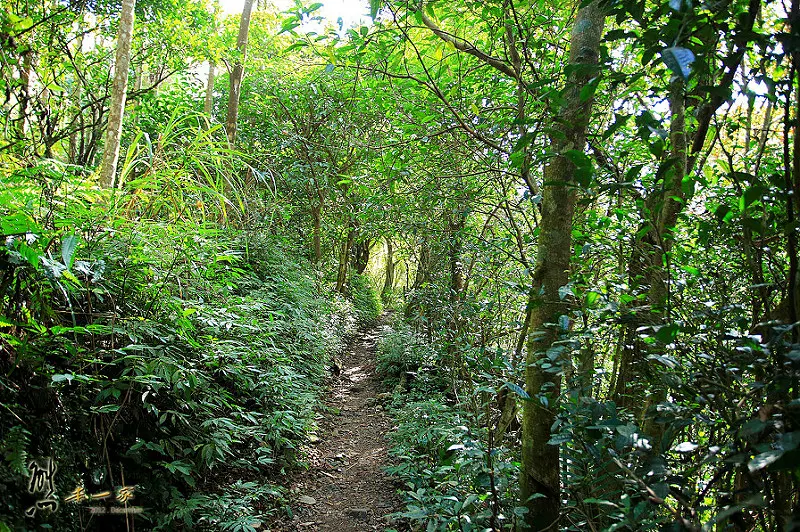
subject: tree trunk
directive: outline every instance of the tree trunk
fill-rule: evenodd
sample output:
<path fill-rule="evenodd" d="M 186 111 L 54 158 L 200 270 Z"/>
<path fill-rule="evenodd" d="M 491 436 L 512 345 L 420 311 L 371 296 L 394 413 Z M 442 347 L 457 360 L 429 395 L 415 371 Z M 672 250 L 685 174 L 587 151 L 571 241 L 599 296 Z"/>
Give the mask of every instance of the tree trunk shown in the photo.
<path fill-rule="evenodd" d="M 429 243 L 425 237 L 420 244 L 419 256 L 413 284 L 409 290 L 408 299 L 405 312 L 405 319 L 413 321 L 416 327 L 420 322 L 419 318 L 428 314 L 422 304 L 420 291 L 425 284 L 429 279 L 429 272 L 431 265 L 431 253 Z"/>
<path fill-rule="evenodd" d="M 322 205 L 311 206 L 311 210 L 313 225 L 312 234 L 313 260 L 314 264 L 319 264 L 322 258 L 321 243 L 321 227 Z"/>
<path fill-rule="evenodd" d="M 386 237 L 386 259 L 385 280 L 381 295 L 382 300 L 386 302 L 391 295 L 394 286 L 395 266 L 393 255 L 393 243 L 390 237 Z"/>
<path fill-rule="evenodd" d="M 458 301 L 464 288 L 464 274 L 461 259 L 463 244 L 463 232 L 466 222 L 466 218 L 462 211 L 454 215 L 455 217 L 448 221 L 449 245 L 450 281 L 450 287 L 451 291 L 450 296 L 451 303 Z"/>
<path fill-rule="evenodd" d="M 787 227 L 796 227 L 795 223 L 800 209 L 800 134 L 798 120 L 800 120 L 800 53 L 795 45 L 791 51 L 792 73 L 797 77 L 791 79 L 791 84 L 795 86 L 795 102 L 791 102 L 791 87 L 787 91 L 787 96 L 784 135 L 784 175 L 787 198 L 786 205 Z M 797 231 L 787 231 L 787 252 L 789 259 L 789 267 L 787 283 L 787 293 L 789 312 L 789 323 L 796 323 L 800 317 L 800 260 L 798 260 L 798 244 Z M 800 1 L 792 0 L 789 18 L 792 33 L 796 35 L 800 25 Z M 792 121 L 790 120 L 792 103 L 794 107 L 794 135 L 791 148 L 791 158 L 789 154 L 789 146 L 788 135 Z M 800 328 L 794 327 L 791 333 L 792 341 L 796 343 L 800 338 Z"/>
<path fill-rule="evenodd" d="M 655 397 L 645 400 L 643 378 L 647 373 L 646 368 L 641 367 L 645 347 L 638 338 L 637 329 L 646 325 L 656 326 L 664 321 L 670 307 L 668 282 L 670 273 L 663 265 L 672 248 L 673 240 L 671 233 L 685 200 L 685 195 L 682 189 L 682 182 L 687 170 L 687 145 L 685 127 L 685 106 L 684 83 L 679 77 L 671 83 L 670 98 L 671 121 L 670 130 L 672 167 L 665 172 L 665 180 L 661 193 L 653 193 L 646 202 L 647 210 L 653 214 L 653 220 L 645 222 L 650 229 L 634 241 L 628 276 L 630 286 L 643 282 L 648 294 L 647 301 L 650 310 L 642 309 L 636 312 L 637 316 L 627 324 L 622 334 L 624 339 L 614 394 L 614 400 L 618 407 L 629 409 L 640 409 L 637 413 L 643 420 L 646 409 L 654 402 L 659 402 L 660 393 L 656 392 Z M 647 311 L 643 319 L 637 315 Z"/>
<path fill-rule="evenodd" d="M 463 211 L 455 213 L 449 217 L 447 230 L 448 238 L 448 258 L 450 273 L 449 300 L 449 310 L 445 318 L 447 322 L 445 336 L 445 342 L 448 361 L 456 371 L 463 370 L 463 361 L 459 355 L 458 340 L 462 328 L 461 311 L 461 304 L 464 287 L 464 276 L 461 258 L 463 247 L 463 232 L 466 222 L 466 218 Z"/>
<path fill-rule="evenodd" d="M 360 275 L 363 274 L 367 267 L 369 261 L 371 248 L 372 246 L 369 238 L 355 243 L 352 247 L 352 262 L 355 272 Z"/>
<path fill-rule="evenodd" d="M 27 133 L 27 126 L 30 100 L 30 96 L 34 73 L 34 54 L 33 50 L 27 50 L 22 57 L 22 68 L 20 71 L 20 94 L 18 100 L 19 109 L 16 127 L 16 133 L 17 137 L 20 141 L 24 140 Z M 20 146 L 25 144 L 21 141 Z"/>
<path fill-rule="evenodd" d="M 574 183 L 575 166 L 562 152 L 572 149 L 583 151 L 586 143 L 586 131 L 591 114 L 593 98 L 581 100 L 580 91 L 596 73 L 591 65 L 597 65 L 605 15 L 598 0 L 578 9 L 571 39 L 569 64 L 574 65 L 589 65 L 589 68 L 571 69 L 564 96 L 564 104 L 555 123 L 558 130 L 550 139 L 555 155 L 544 169 L 540 231 L 532 289 L 538 296 L 531 314 L 530 332 L 527 339 L 526 376 L 527 393 L 535 400 L 526 402 L 523 412 L 522 468 L 520 481 L 521 503 L 529 509 L 521 530 L 556 530 L 560 511 L 560 487 L 559 446 L 549 444 L 560 393 L 561 379 L 558 373 L 559 367 L 570 363 L 568 355 L 562 353 L 552 359 L 545 354 L 564 333 L 562 317 L 568 313 L 567 302 L 560 297 L 558 289 L 568 283 L 571 251 L 572 221 L 576 199 Z M 553 368 L 542 367 L 545 362 L 551 363 Z"/>
<path fill-rule="evenodd" d="M 117 43 L 116 56 L 108 123 L 105 140 L 105 145 L 100 173 L 100 182 L 103 187 L 109 188 L 113 186 L 118 162 L 126 96 L 129 71 L 130 55 L 134 22 L 134 14 L 135 0 L 123 0 Z"/>
<path fill-rule="evenodd" d="M 350 253 L 353 245 L 356 230 L 351 224 L 348 228 L 347 237 L 343 243 L 339 259 L 339 264 L 337 274 L 337 280 L 335 289 L 337 293 L 344 294 L 347 280 L 347 272 L 348 270 Z"/>
<path fill-rule="evenodd" d="M 215 75 L 215 66 L 213 62 L 209 60 L 209 70 L 207 80 L 206 90 L 204 104 L 204 114 L 208 116 L 209 119 L 213 119 L 213 94 Z"/>
<path fill-rule="evenodd" d="M 635 330 L 642 325 L 658 325 L 669 312 L 669 272 L 664 265 L 673 244 L 672 230 L 686 201 L 682 186 L 683 177 L 701 168 L 693 168 L 704 145 L 713 116 L 725 100 L 724 96 L 730 88 L 754 33 L 752 29 L 761 5 L 760 0 L 750 0 L 746 16 L 739 17 L 741 25 L 736 31 L 743 37 L 724 61 L 717 86 L 709 94 L 707 101 L 695 105 L 696 126 L 689 142 L 685 121 L 685 84 L 680 78 L 672 82 L 670 89 L 671 124 L 670 128 L 671 156 L 665 163 L 671 167 L 658 170 L 657 175 L 664 175 L 662 191 L 650 193 L 645 203 L 645 211 L 651 214 L 645 223 L 649 229 L 642 228 L 634 241 L 628 273 L 630 285 L 643 284 L 648 290 L 648 302 L 652 311 L 642 319 L 637 317 L 636 307 L 631 313 L 632 318 L 623 329 L 623 345 L 620 354 L 613 398 L 617 405 L 634 410 L 643 417 L 649 405 L 665 396 L 664 390 L 658 390 L 650 400 L 643 401 L 644 383 L 649 370 L 643 356 L 644 348 Z M 712 86 L 713 76 L 705 85 Z"/>
<path fill-rule="evenodd" d="M 240 22 L 237 44 L 238 57 L 230 76 L 230 84 L 229 97 L 226 122 L 226 131 L 229 143 L 232 148 L 235 144 L 241 85 L 243 77 L 251 13 L 253 8 L 254 0 L 245 0 Z"/>

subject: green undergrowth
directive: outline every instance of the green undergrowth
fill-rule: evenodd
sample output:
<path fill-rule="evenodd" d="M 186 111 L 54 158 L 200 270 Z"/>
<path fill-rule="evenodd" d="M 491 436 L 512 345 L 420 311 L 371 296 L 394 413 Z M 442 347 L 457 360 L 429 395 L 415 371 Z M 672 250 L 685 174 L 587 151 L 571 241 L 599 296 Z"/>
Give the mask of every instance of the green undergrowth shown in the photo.
<path fill-rule="evenodd" d="M 384 331 L 378 346 L 377 369 L 386 386 L 394 389 L 388 409 L 397 427 L 390 435 L 391 451 L 395 464 L 388 471 L 405 486 L 404 494 L 406 510 L 397 514 L 415 529 L 430 531 L 499 529 L 510 523 L 515 508 L 509 506 L 514 500 L 515 481 L 518 475 L 519 465 L 513 453 L 505 447 L 491 444 L 482 414 L 477 415 L 449 393 L 450 388 L 441 365 L 444 355 L 401 322 Z"/>
<path fill-rule="evenodd" d="M 27 459 L 40 456 L 53 456 L 58 465 L 58 491 L 62 500 L 80 484 L 91 494 L 120 486 L 125 474 L 125 484 L 136 484 L 136 502 L 148 507 L 141 519 L 161 530 L 204 523 L 215 529 L 245 529 L 282 506 L 281 474 L 300 460 L 298 447 L 315 426 L 315 410 L 330 354 L 341 348 L 352 308 L 347 304 L 331 305 L 318 293 L 305 265 L 282 249 L 281 241 L 232 233 L 189 234 L 158 226 L 142 229 L 125 243 L 92 247 L 81 242 L 74 253 L 93 264 L 105 261 L 104 277 L 68 288 L 75 324 L 65 326 L 29 321 L 25 340 L 14 346 L 14 360 L 3 360 L 3 402 L 16 417 L 3 417 L 3 450 L 9 467 L 0 479 L 7 493 L 2 519 L 16 523 L 26 502 L 23 494 Z M 81 519 L 80 505 L 63 505 L 49 521 L 65 526 Z M 94 299 L 94 315 L 86 316 L 86 305 L 75 308 L 80 298 Z M 121 311 L 113 321 L 108 318 L 114 300 Z M 25 274 L 35 279 L 40 272 L 32 269 Z"/>
<path fill-rule="evenodd" d="M 340 351 L 357 329 L 357 315 L 351 300 L 332 296 L 319 284 L 310 264 L 282 237 L 261 230 L 246 231 L 226 222 L 222 210 L 204 212 L 205 222 L 180 216 L 153 216 L 151 210 L 157 196 L 126 189 L 116 203 L 81 175 L 69 175 L 70 169 L 16 170 L 5 175 L 7 202 L 2 217 L 3 233 L 9 235 L 0 251 L 0 461 L 0 524 L 15 530 L 49 528 L 57 530 L 112 530 L 126 527 L 122 514 L 90 515 L 89 506 L 119 508 L 123 504 L 115 499 L 123 486 L 135 487 L 130 504 L 144 510 L 134 518 L 138 529 L 254 530 L 266 519 L 288 509 L 283 485 L 286 471 L 303 464 L 302 444 L 316 427 L 317 412 L 330 357 Z M 49 496 L 42 490 L 28 490 L 32 473 L 50 458 L 55 466 L 51 497 L 59 509 L 26 517 L 24 511 Z M 167 199 L 188 208 L 207 208 L 208 189 L 184 188 L 185 198 L 158 196 L 165 214 Z M 46 196 L 26 197 L 26 179 L 55 183 Z M 68 500 L 80 487 L 85 495 L 111 492 L 105 500 Z M 152 214 L 132 221 L 126 214 L 136 210 Z"/>
<path fill-rule="evenodd" d="M 373 324 L 381 314 L 383 308 L 380 296 L 376 290 L 371 279 L 365 274 L 352 274 L 349 283 L 349 292 L 357 318 L 359 326 L 367 326 Z"/>

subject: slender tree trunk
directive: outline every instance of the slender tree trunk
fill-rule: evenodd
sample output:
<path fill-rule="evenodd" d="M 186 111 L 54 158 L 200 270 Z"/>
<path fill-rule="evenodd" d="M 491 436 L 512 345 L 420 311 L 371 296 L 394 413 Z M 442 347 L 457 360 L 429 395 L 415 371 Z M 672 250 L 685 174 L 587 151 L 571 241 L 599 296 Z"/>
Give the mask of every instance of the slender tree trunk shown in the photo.
<path fill-rule="evenodd" d="M 636 307 L 631 313 L 634 318 L 623 329 L 622 333 L 624 339 L 620 353 L 613 399 L 617 405 L 637 412 L 642 418 L 651 404 L 665 396 L 664 390 L 657 390 L 651 399 L 643 401 L 644 383 L 649 372 L 647 361 L 643 358 L 644 348 L 635 330 L 642 325 L 657 325 L 669 312 L 669 270 L 664 267 L 673 243 L 672 230 L 685 203 L 685 196 L 681 186 L 683 177 L 700 168 L 694 168 L 705 142 L 713 116 L 725 100 L 723 96 L 730 89 L 753 34 L 752 29 L 761 5 L 760 0 L 749 0 L 747 16 L 741 16 L 741 26 L 737 30 L 743 37 L 737 46 L 723 62 L 723 70 L 714 91 L 709 93 L 708 100 L 696 105 L 695 116 L 697 124 L 689 142 L 685 121 L 685 85 L 679 78 L 670 85 L 671 120 L 670 137 L 672 147 L 671 158 L 665 162 L 671 167 L 660 169 L 656 174 L 665 176 L 661 192 L 653 192 L 645 202 L 648 217 L 633 243 L 628 275 L 631 285 L 642 284 L 648 288 L 648 303 L 652 310 L 642 318 L 637 317 Z M 713 84 L 713 76 L 706 84 Z"/>
<path fill-rule="evenodd" d="M 395 269 L 395 265 L 393 257 L 393 243 L 390 237 L 386 237 L 386 260 L 385 279 L 383 288 L 381 294 L 383 301 L 386 302 L 391 295 L 394 285 Z"/>
<path fill-rule="evenodd" d="M 455 303 L 459 299 L 460 295 L 464 288 L 464 274 L 461 259 L 463 244 L 463 237 L 462 233 L 467 222 L 463 213 L 456 213 L 455 218 L 448 221 L 449 245 L 450 279 L 450 286 L 451 290 L 450 297 L 451 302 Z"/>
<path fill-rule="evenodd" d="M 561 328 L 562 316 L 568 313 L 567 302 L 560 297 L 558 289 L 568 283 L 570 266 L 572 222 L 576 199 L 574 180 L 575 166 L 561 152 L 571 149 L 583 151 L 586 143 L 586 131 L 591 114 L 593 98 L 581 100 L 580 91 L 596 73 L 590 66 L 597 64 L 605 16 L 598 0 L 579 8 L 574 25 L 570 45 L 569 65 L 588 65 L 589 68 L 573 69 L 568 78 L 563 107 L 556 122 L 560 134 L 550 136 L 555 155 L 544 169 L 540 231 L 532 289 L 538 296 L 532 311 L 526 358 L 526 389 L 533 400 L 524 404 L 523 417 L 522 465 L 520 484 L 521 503 L 529 509 L 520 530 L 556 530 L 560 511 L 560 487 L 559 446 L 549 444 L 560 393 L 561 381 L 558 372 L 548 372 L 543 364 L 550 361 L 555 367 L 570 364 L 568 355 L 560 354 L 552 361 L 546 354 L 566 331 Z"/>
<path fill-rule="evenodd" d="M 508 392 L 508 388 L 504 387 L 497 393 L 497 407 L 500 412 L 499 419 L 494 430 L 494 440 L 499 442 L 502 441 L 511 423 L 515 421 L 518 409 L 516 395 Z M 517 368 L 522 358 L 528 336 L 530 324 L 532 316 L 532 311 L 535 301 L 534 292 L 529 292 L 527 300 L 524 320 L 516 343 L 511 362 L 512 368 Z"/>
<path fill-rule="evenodd" d="M 429 272 L 431 260 L 431 253 L 428 241 L 424 238 L 420 243 L 420 247 L 414 281 L 409 291 L 408 301 L 406 306 L 405 315 L 406 320 L 413 320 L 416 326 L 419 324 L 418 316 L 428 314 L 422 305 L 420 292 L 423 285 L 429 280 Z"/>
<path fill-rule="evenodd" d="M 322 204 L 318 205 L 311 206 L 312 221 L 313 223 L 312 235 L 313 259 L 314 264 L 319 264 L 322 258 L 321 243 L 321 230 Z"/>
<path fill-rule="evenodd" d="M 785 184 L 787 196 L 786 210 L 787 222 L 787 227 L 794 227 L 800 208 L 800 130 L 800 84 L 800 52 L 794 46 L 791 54 L 792 64 L 792 71 L 796 77 L 791 79 L 791 84 L 795 89 L 794 103 L 794 127 L 790 168 L 788 152 L 789 145 L 788 136 L 790 121 L 790 105 L 792 89 L 787 89 L 787 109 L 784 133 L 786 150 L 785 157 Z M 800 260 L 798 260 L 798 244 L 797 231 L 788 231 L 787 252 L 789 257 L 788 288 L 787 292 L 789 312 L 789 323 L 796 323 L 800 318 Z M 792 0 L 789 16 L 790 27 L 795 35 L 800 28 L 800 0 Z M 792 341 L 797 343 L 800 338 L 800 328 L 794 327 L 791 334 Z"/>
<path fill-rule="evenodd" d="M 80 130 L 73 130 L 69 137 L 68 160 L 70 164 L 82 164 L 83 145 L 81 141 L 85 135 L 81 126 Z M 75 113 L 72 123 L 74 128 L 75 121 L 83 127 L 83 111 L 81 105 L 83 86 L 80 80 L 76 78 L 75 89 L 70 97 Z M 76 39 L 77 43 L 73 53 L 81 54 L 82 52 L 84 38 L 82 34 Z"/>
<path fill-rule="evenodd" d="M 226 131 L 229 143 L 232 147 L 235 145 L 240 96 L 241 84 L 243 78 L 250 21 L 254 0 L 245 0 L 240 22 L 239 31 L 237 41 L 237 50 L 239 55 L 230 76 L 230 84 L 229 97 L 226 122 Z"/>
<path fill-rule="evenodd" d="M 364 273 L 367 267 L 369 261 L 372 244 L 368 238 L 354 243 L 351 249 L 351 258 L 353 267 L 356 273 L 360 275 Z"/>
<path fill-rule="evenodd" d="M 347 237 L 343 243 L 339 259 L 339 264 L 337 274 L 337 279 L 335 291 L 344 294 L 347 281 L 347 277 L 350 253 L 354 242 L 356 229 L 351 223 L 348 229 Z"/>
<path fill-rule="evenodd" d="M 211 61 L 209 61 L 209 69 L 207 81 L 204 105 L 204 113 L 211 119 L 213 119 L 213 94 L 215 75 L 215 64 Z"/>
<path fill-rule="evenodd" d="M 34 54 L 33 50 L 28 50 L 23 54 L 22 63 L 22 68 L 20 72 L 20 94 L 18 100 L 19 111 L 16 126 L 16 134 L 19 140 L 24 139 L 27 133 L 27 126 L 30 100 L 30 96 L 34 74 Z"/>
<path fill-rule="evenodd" d="M 113 186 L 119 155 L 127 87 L 129 71 L 130 55 L 134 22 L 134 14 L 135 0 L 123 0 L 119 30 L 118 34 L 114 76 L 105 145 L 100 174 L 100 182 L 102 186 L 109 188 Z"/>
<path fill-rule="evenodd" d="M 626 325 L 622 333 L 624 338 L 619 367 L 613 399 L 618 406 L 627 409 L 633 409 L 643 420 L 646 409 L 662 395 L 658 392 L 652 397 L 645 400 L 643 379 L 647 374 L 642 355 L 646 348 L 638 338 L 637 329 L 646 325 L 657 325 L 664 321 L 669 309 L 669 270 L 664 266 L 673 245 L 672 231 L 685 200 L 685 195 L 682 189 L 682 182 L 687 170 L 687 144 L 685 126 L 685 106 L 684 83 L 679 77 L 672 82 L 670 92 L 671 125 L 670 130 L 672 166 L 665 172 L 665 181 L 660 193 L 652 193 L 646 203 L 646 211 L 653 213 L 653 217 L 645 223 L 649 230 L 638 232 L 643 235 L 634 241 L 628 276 L 630 285 L 643 284 L 647 290 L 647 303 L 650 310 L 642 309 L 636 312 L 637 318 Z"/>
<path fill-rule="evenodd" d="M 464 274 L 461 260 L 463 245 L 463 232 L 466 222 L 464 212 L 457 212 L 452 215 L 448 221 L 447 231 L 448 235 L 448 257 L 450 273 L 449 314 L 445 316 L 447 324 L 445 339 L 449 361 L 455 371 L 463 370 L 463 361 L 459 355 L 458 340 L 462 325 L 460 304 L 464 288 Z"/>

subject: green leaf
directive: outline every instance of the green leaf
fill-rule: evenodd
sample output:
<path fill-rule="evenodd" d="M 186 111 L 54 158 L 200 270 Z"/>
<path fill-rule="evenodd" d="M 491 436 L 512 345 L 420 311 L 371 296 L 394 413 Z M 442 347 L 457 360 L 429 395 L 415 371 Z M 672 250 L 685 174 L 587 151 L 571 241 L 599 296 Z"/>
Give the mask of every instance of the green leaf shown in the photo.
<path fill-rule="evenodd" d="M 599 77 L 595 77 L 590 80 L 580 91 L 579 98 L 582 103 L 587 101 L 593 97 L 599 85 L 600 79 Z"/>
<path fill-rule="evenodd" d="M 691 70 L 690 65 L 694 62 L 695 58 L 694 54 L 688 49 L 680 47 L 671 47 L 662 50 L 661 55 L 662 59 L 665 64 L 675 75 L 679 76 L 685 80 L 689 77 Z"/>
<path fill-rule="evenodd" d="M 734 214 L 731 208 L 727 205 L 721 205 L 715 209 L 715 216 L 717 220 L 723 223 L 727 223 L 733 218 Z"/>
<path fill-rule="evenodd" d="M 3 236 L 25 234 L 29 232 L 34 233 L 38 233 L 42 231 L 37 224 L 27 215 L 19 212 L 0 218 L 0 231 Z"/>
<path fill-rule="evenodd" d="M 760 184 L 756 184 L 746 189 L 742 196 L 744 208 L 752 204 L 756 201 L 758 201 L 767 193 L 769 189 L 767 186 Z"/>
<path fill-rule="evenodd" d="M 547 443 L 549 445 L 560 445 L 572 441 L 572 434 L 567 432 L 563 432 L 565 433 L 554 434 Z"/>
<path fill-rule="evenodd" d="M 586 306 L 589 307 L 593 307 L 598 300 L 600 296 L 601 295 L 597 292 L 593 291 L 590 291 L 586 293 L 585 302 Z"/>
<path fill-rule="evenodd" d="M 784 452 L 783 450 L 776 450 L 762 453 L 753 458 L 748 464 L 748 469 L 751 473 L 757 471 L 766 467 L 780 459 Z"/>
<path fill-rule="evenodd" d="M 380 0 L 370 0 L 370 15 L 373 20 L 377 17 L 378 12 L 380 9 L 382 5 L 382 1 Z"/>
<path fill-rule="evenodd" d="M 78 244 L 79 240 L 78 236 L 73 234 L 71 235 L 67 235 L 63 237 L 62 242 L 61 252 L 63 263 L 68 269 L 72 267 L 73 258 L 74 252 Z"/>
<path fill-rule="evenodd" d="M 700 269 L 693 266 L 685 265 L 686 266 L 681 266 L 681 269 L 693 276 L 700 276 Z"/>
<path fill-rule="evenodd" d="M 511 382 L 507 382 L 503 385 L 507 388 L 512 391 L 524 400 L 529 401 L 532 399 L 525 390 L 519 386 Z"/>
<path fill-rule="evenodd" d="M 655 335 L 656 339 L 661 342 L 666 344 L 670 343 L 675 340 L 679 331 L 680 331 L 680 326 L 676 324 L 668 324 L 658 328 Z"/>
<path fill-rule="evenodd" d="M 120 406 L 119 404 L 110 404 L 97 407 L 91 407 L 92 412 L 100 414 L 104 413 L 108 413 L 115 412 L 119 410 Z"/>
<path fill-rule="evenodd" d="M 745 438 L 749 436 L 755 435 L 760 433 L 768 427 L 767 423 L 756 418 L 747 422 L 739 429 L 738 436 L 741 438 Z"/>
<path fill-rule="evenodd" d="M 625 425 L 617 425 L 616 430 L 619 434 L 628 438 L 631 438 L 638 430 L 636 426 L 632 424 Z"/>
<path fill-rule="evenodd" d="M 585 504 L 593 504 L 609 506 L 616 508 L 620 507 L 616 504 L 608 500 L 593 498 L 588 498 L 581 501 Z"/>

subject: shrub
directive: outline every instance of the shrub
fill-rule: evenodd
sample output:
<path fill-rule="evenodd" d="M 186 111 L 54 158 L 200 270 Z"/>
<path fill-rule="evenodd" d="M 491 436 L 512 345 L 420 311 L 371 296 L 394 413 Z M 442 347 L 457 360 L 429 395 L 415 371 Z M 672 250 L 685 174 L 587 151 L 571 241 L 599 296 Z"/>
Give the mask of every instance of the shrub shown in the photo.
<path fill-rule="evenodd" d="M 382 310 L 381 300 L 370 279 L 367 275 L 353 274 L 350 279 L 349 290 L 359 325 L 365 326 L 375 322 Z"/>
<path fill-rule="evenodd" d="M 508 449 L 488 447 L 486 430 L 469 428 L 481 425 L 474 415 L 450 406 L 442 395 L 415 402 L 410 402 L 393 411 L 398 428 L 390 436 L 393 446 L 391 453 L 399 463 L 388 470 L 408 487 L 405 493 L 407 509 L 396 516 L 419 523 L 415 528 L 435 531 L 501 529 L 509 525 L 515 510 L 513 506 L 518 466 Z"/>
<path fill-rule="evenodd" d="M 317 288 L 310 265 L 288 250 L 280 238 L 175 219 L 131 221 L 102 211 L 104 203 L 56 201 L 76 212 L 55 212 L 55 228 L 36 227 L 37 210 L 25 219 L 29 237 L 7 239 L 0 251 L 0 268 L 6 280 L 0 293 L 0 405 L 0 491 L 6 494 L 0 506 L 0 522 L 16 528 L 46 525 L 58 530 L 78 529 L 87 509 L 63 501 L 77 485 L 93 494 L 123 484 L 136 484 L 136 503 L 148 509 L 135 519 L 164 530 L 179 530 L 186 523 L 221 529 L 248 529 L 281 505 L 281 492 L 265 481 L 267 475 L 274 480 L 299 461 L 297 449 L 315 423 L 315 412 L 329 357 L 355 322 L 351 305 L 327 302 Z M 28 460 L 53 455 L 58 467 L 56 493 L 62 503 L 58 513 L 26 521 L 23 512 L 31 503 L 26 491 Z M 18 214 L 0 213 L 4 220 L 23 221 L 21 213 L 39 197 L 25 197 L 26 175 L 16 175 L 22 189 Z M 98 194 L 76 178 L 75 187 L 91 199 Z M 93 520 L 89 528 L 103 529 L 104 520 Z"/>
<path fill-rule="evenodd" d="M 402 324 L 390 329 L 381 336 L 378 346 L 376 370 L 379 376 L 389 384 L 394 384 L 405 374 L 409 372 L 415 372 L 425 365 L 434 363 L 436 354 L 432 348 L 406 325 Z"/>

